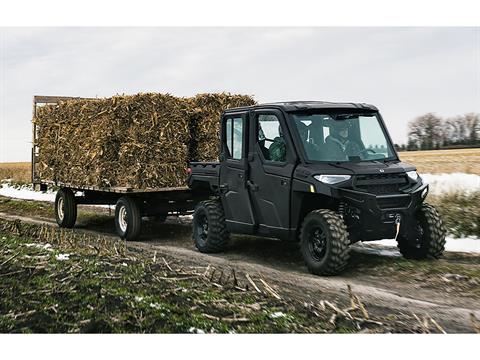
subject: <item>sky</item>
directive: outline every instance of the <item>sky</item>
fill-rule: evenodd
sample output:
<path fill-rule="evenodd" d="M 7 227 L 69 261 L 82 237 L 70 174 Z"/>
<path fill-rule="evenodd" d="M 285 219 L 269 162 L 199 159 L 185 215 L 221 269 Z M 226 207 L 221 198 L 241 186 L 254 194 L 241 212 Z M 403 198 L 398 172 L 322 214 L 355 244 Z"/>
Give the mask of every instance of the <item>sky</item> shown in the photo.
<path fill-rule="evenodd" d="M 108 97 L 115 94 L 134 94 L 140 92 L 159 92 L 182 96 L 191 96 L 198 93 L 226 91 L 253 95 L 258 102 L 313 100 L 372 103 L 380 110 L 395 143 L 406 143 L 407 123 L 417 117 L 430 111 L 445 117 L 480 111 L 480 27 L 417 27 L 342 27 L 290 28 L 274 27 L 254 28 L 250 27 L 214 28 L 197 27 L 181 28 L 84 27 L 4 28 L 0 29 L 0 162 L 30 161 L 32 101 L 33 95 L 51 95 L 93 97 Z"/>

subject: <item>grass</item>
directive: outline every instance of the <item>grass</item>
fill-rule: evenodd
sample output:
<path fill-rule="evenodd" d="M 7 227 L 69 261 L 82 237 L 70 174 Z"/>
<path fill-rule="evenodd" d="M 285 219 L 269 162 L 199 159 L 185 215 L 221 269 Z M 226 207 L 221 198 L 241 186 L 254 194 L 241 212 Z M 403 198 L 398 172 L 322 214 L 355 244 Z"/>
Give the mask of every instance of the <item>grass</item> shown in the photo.
<path fill-rule="evenodd" d="M 0 180 L 11 179 L 15 183 L 20 184 L 24 184 L 31 183 L 31 167 L 30 162 L 14 162 L 10 163 L 0 163 Z"/>
<path fill-rule="evenodd" d="M 316 332 L 355 332 L 360 329 L 354 320 L 340 319 L 334 324 L 328 322 L 332 314 L 330 310 L 322 312 L 299 302 L 273 298 L 265 293 L 259 294 L 248 289 L 245 282 L 237 281 L 235 276 L 224 277 L 210 276 L 208 268 L 190 268 L 176 263 L 171 259 L 154 258 L 145 253 L 128 250 L 124 243 L 71 231 L 27 224 L 16 221 L 0 220 L 0 332 L 42 333 L 77 332 L 110 333 L 177 333 L 200 332 L 274 333 L 295 332 L 307 333 Z M 380 328 L 373 331 L 385 331 Z"/>
<path fill-rule="evenodd" d="M 473 236 L 480 237 L 480 192 L 476 192 L 468 195 L 455 193 L 442 196 L 429 196 L 427 200 L 435 206 L 441 215 L 443 220 L 447 227 L 449 233 L 456 237 Z"/>
<path fill-rule="evenodd" d="M 415 165 L 420 173 L 449 173 L 460 172 L 480 175 L 480 148 L 472 148 L 470 149 L 433 150 L 425 151 L 418 151 L 400 152 L 399 156 L 402 161 Z"/>

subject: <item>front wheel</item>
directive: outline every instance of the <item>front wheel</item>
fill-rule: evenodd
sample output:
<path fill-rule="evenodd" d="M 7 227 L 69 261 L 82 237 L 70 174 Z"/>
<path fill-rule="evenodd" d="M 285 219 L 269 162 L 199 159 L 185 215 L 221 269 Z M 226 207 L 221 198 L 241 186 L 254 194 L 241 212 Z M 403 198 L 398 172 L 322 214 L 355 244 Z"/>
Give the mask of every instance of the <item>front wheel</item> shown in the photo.
<path fill-rule="evenodd" d="M 62 188 L 57 192 L 55 200 L 55 216 L 57 224 L 61 227 L 66 228 L 73 228 L 75 224 L 77 216 L 77 206 L 74 194 L 72 190 L 68 188 Z"/>
<path fill-rule="evenodd" d="M 342 218 L 333 211 L 325 209 L 319 209 L 311 212 L 306 216 L 303 222 L 300 234 L 301 249 L 303 257 L 309 271 L 314 274 L 319 275 L 335 275 L 344 270 L 348 263 L 349 257 L 350 244 L 346 227 Z"/>
<path fill-rule="evenodd" d="M 439 214 L 435 208 L 431 205 L 424 203 L 415 214 L 415 229 L 409 234 L 410 238 L 405 234 L 400 234 L 397 243 L 399 250 L 404 257 L 408 259 L 418 259 L 416 260 L 431 258 L 438 259 L 444 252 L 446 240 L 446 230 Z"/>
<path fill-rule="evenodd" d="M 141 230 L 141 217 L 140 208 L 136 201 L 129 197 L 122 197 L 116 202 L 115 213 L 115 225 L 117 232 L 121 239 L 132 241 L 137 240 L 140 234 Z"/>

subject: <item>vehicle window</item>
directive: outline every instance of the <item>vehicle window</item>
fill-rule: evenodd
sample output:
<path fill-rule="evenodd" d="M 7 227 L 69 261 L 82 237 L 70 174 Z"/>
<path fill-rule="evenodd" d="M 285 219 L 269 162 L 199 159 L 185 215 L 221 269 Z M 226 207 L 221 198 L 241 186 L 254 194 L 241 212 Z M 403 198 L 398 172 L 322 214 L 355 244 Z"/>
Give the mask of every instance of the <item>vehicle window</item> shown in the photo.
<path fill-rule="evenodd" d="M 239 117 L 235 118 L 230 118 L 226 120 L 226 126 L 225 130 L 226 132 L 225 136 L 229 157 L 235 159 L 241 159 L 243 151 L 243 118 Z"/>
<path fill-rule="evenodd" d="M 293 114 L 292 117 L 295 124 L 302 144 L 308 159 L 315 161 L 333 161 L 337 162 L 346 161 L 375 161 L 395 158 L 391 145 L 386 136 L 376 113 L 354 113 L 343 112 L 336 114 L 309 113 L 305 114 Z"/>
<path fill-rule="evenodd" d="M 258 132 L 257 136 L 258 144 L 265 160 L 269 161 L 282 162 L 286 162 L 286 145 L 281 126 L 279 120 L 276 115 L 271 114 L 267 115 L 258 115 L 258 121 L 257 125 Z"/>

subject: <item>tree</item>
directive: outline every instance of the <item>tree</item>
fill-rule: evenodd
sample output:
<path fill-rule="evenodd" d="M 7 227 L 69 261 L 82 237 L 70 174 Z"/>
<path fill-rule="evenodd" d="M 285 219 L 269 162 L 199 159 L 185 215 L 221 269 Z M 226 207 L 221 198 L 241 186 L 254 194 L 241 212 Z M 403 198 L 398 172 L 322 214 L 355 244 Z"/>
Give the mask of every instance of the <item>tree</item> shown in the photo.
<path fill-rule="evenodd" d="M 409 127 L 408 135 L 409 139 L 409 147 L 414 147 L 424 150 L 438 148 L 443 145 L 443 141 L 442 120 L 431 112 L 415 119 L 409 123 L 408 127 Z"/>
<path fill-rule="evenodd" d="M 480 138 L 480 114 L 469 113 L 464 116 L 465 127 L 465 131 L 466 139 L 470 145 L 476 145 L 478 142 Z"/>

